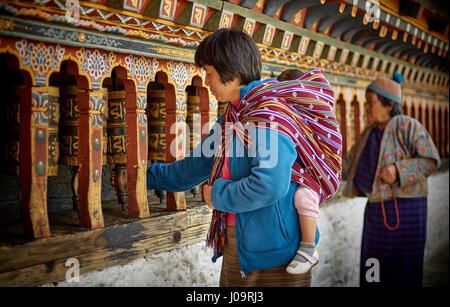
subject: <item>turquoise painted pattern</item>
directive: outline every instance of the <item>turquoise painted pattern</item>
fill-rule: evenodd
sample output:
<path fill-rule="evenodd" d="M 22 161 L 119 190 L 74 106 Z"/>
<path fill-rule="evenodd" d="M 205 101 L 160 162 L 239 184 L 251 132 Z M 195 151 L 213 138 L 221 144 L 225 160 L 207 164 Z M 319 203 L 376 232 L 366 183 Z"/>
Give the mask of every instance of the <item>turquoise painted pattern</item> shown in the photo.
<path fill-rule="evenodd" d="M 381 168 L 391 163 L 395 163 L 398 173 L 398 179 L 394 182 L 393 187 L 396 197 L 401 198 L 407 198 L 426 197 L 428 193 L 427 181 L 427 177 L 440 166 L 441 160 L 438 152 L 427 130 L 416 120 L 410 117 L 403 115 L 393 117 L 388 123 L 383 134 L 380 146 L 380 152 L 372 193 L 366 195 L 370 202 L 381 202 L 380 193 L 383 200 L 388 200 L 393 198 L 392 186 L 381 181 L 378 185 L 378 178 Z M 351 197 L 358 196 L 359 192 L 353 183 L 357 165 L 361 152 L 374 125 L 366 127 L 357 141 L 343 159 L 343 180 L 347 180 L 344 186 L 343 195 Z"/>

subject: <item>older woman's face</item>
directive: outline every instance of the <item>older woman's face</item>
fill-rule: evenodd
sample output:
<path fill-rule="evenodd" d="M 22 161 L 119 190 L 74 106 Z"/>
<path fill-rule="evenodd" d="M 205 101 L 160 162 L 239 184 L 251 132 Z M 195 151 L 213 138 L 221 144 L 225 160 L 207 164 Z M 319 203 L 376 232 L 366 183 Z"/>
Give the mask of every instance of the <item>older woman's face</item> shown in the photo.
<path fill-rule="evenodd" d="M 378 98 L 377 94 L 371 91 L 367 91 L 366 94 L 366 106 L 365 104 L 366 109 L 367 119 L 369 123 L 374 123 L 380 125 L 385 125 L 390 119 L 390 111 L 392 110 L 392 106 L 384 106 Z"/>

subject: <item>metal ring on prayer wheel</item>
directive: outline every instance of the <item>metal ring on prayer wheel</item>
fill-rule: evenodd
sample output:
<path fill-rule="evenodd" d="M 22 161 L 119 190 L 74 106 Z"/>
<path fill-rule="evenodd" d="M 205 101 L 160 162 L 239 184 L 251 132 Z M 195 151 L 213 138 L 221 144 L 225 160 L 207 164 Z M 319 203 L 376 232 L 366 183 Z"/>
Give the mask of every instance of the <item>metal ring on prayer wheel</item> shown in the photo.
<path fill-rule="evenodd" d="M 149 138 L 148 143 L 148 159 L 154 161 L 158 161 L 165 162 L 166 158 L 166 127 L 165 119 L 166 115 L 165 96 L 165 90 L 150 90 L 148 97 L 148 126 L 149 124 L 148 133 Z"/>

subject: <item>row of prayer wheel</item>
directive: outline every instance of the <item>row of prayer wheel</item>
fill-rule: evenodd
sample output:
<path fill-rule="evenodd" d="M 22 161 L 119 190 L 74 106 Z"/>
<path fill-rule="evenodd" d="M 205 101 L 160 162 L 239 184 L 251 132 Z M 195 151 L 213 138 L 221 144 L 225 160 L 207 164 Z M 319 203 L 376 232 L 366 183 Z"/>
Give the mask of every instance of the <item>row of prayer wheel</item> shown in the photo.
<path fill-rule="evenodd" d="M 78 154 L 78 120 L 79 116 L 78 101 L 78 94 L 83 91 L 74 86 L 49 87 L 45 119 L 48 123 L 48 176 L 58 176 L 58 165 L 65 165 L 73 168 L 72 188 L 74 209 L 79 209 L 78 178 L 79 165 Z M 103 165 L 114 163 L 117 181 L 117 194 L 118 200 L 124 210 L 128 203 L 127 172 L 126 123 L 126 110 L 125 106 L 126 94 L 125 90 L 109 90 L 104 88 L 101 93 L 104 102 L 99 112 L 103 123 L 103 144 L 93 144 L 103 148 L 102 157 Z M 20 175 L 20 165 L 19 161 L 20 145 L 20 91 L 23 89 L 19 86 L 10 88 L 4 92 L 4 101 L 9 103 L 2 104 L 1 111 L 6 122 L 2 124 L 8 128 L 0 149 L 6 163 L 1 166 L 2 171 L 16 176 Z M 152 163 L 166 161 L 166 99 L 164 85 L 157 83 L 152 83 L 149 87 L 147 100 L 148 136 L 148 160 Z M 197 146 L 201 140 L 200 99 L 198 88 L 194 86 L 189 86 L 186 91 L 186 104 L 187 108 L 186 121 L 190 131 L 189 143 L 191 150 Z M 226 108 L 227 104 L 218 102 L 218 114 L 222 114 Z M 45 173 L 45 166 L 38 163 L 35 167 L 37 173 Z M 154 191 L 162 202 L 166 196 L 165 191 Z M 45 142 L 44 135 L 40 136 L 38 132 L 35 138 L 36 142 Z M 200 193 L 199 187 L 195 187 L 191 192 L 195 195 Z"/>
<path fill-rule="evenodd" d="M 78 155 L 79 140 L 78 133 L 78 120 L 79 116 L 78 99 L 78 94 L 83 91 L 72 85 L 55 87 L 48 87 L 49 101 L 47 112 L 49 127 L 49 154 L 47 176 L 58 176 L 58 165 L 65 165 L 73 168 L 72 188 L 74 209 L 79 208 L 78 179 L 79 164 Z M 125 91 L 109 91 L 105 88 L 101 90 L 104 98 L 103 108 L 100 112 L 103 120 L 103 165 L 115 164 L 114 170 L 117 174 L 117 191 L 118 199 L 124 209 L 127 204 L 127 168 Z M 149 88 L 147 101 L 148 131 L 148 159 L 152 162 L 166 162 L 166 107 L 164 85 L 154 82 Z M 5 145 L 3 149 L 8 168 L 7 172 L 12 175 L 19 176 L 20 124 L 20 99 L 13 88 L 6 99 L 10 102 L 5 107 L 7 114 L 7 123 L 10 133 L 6 136 Z M 186 121 L 190 129 L 190 149 L 198 145 L 201 139 L 200 114 L 200 99 L 197 88 L 190 85 L 187 90 L 187 108 Z M 166 193 L 162 191 L 155 191 L 162 203 Z M 198 186 L 192 190 L 194 196 L 200 192 Z"/>

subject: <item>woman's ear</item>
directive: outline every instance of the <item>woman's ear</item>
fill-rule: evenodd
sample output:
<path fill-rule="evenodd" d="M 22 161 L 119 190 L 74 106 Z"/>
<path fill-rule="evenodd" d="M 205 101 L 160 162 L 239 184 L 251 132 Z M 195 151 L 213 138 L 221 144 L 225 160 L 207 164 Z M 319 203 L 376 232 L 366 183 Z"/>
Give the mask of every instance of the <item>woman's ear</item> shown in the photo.
<path fill-rule="evenodd" d="M 243 85 L 241 84 L 242 80 L 240 76 L 241 75 L 237 75 L 233 80 L 229 81 L 229 85 L 230 84 L 238 86 Z"/>

